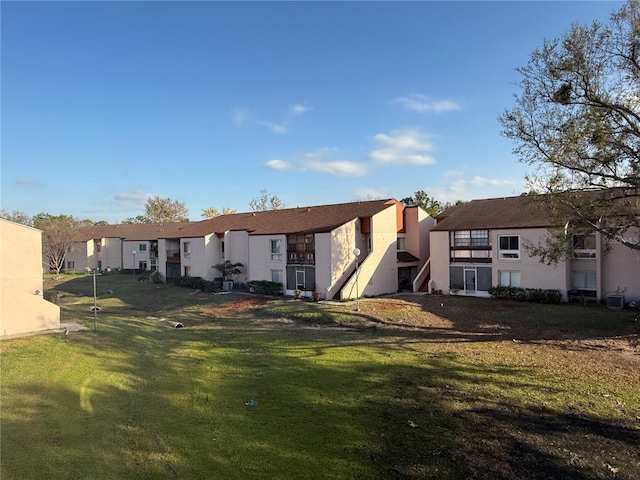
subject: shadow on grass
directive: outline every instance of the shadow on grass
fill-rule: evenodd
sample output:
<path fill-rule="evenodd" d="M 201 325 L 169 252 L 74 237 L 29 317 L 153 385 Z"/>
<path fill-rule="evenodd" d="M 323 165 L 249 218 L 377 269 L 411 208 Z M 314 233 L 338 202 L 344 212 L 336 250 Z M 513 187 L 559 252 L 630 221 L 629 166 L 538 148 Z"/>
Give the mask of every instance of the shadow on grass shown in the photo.
<path fill-rule="evenodd" d="M 453 297 L 402 296 L 399 300 L 417 306 L 416 312 L 436 315 L 446 322 L 431 327 L 368 312 L 364 300 L 362 312 L 345 311 L 344 307 L 280 301 L 271 306 L 238 312 L 222 308 L 218 314 L 204 315 L 198 307 L 204 303 L 179 287 L 156 288 L 124 276 L 100 283 L 104 298 L 116 297 L 123 304 L 99 316 L 98 331 L 51 338 L 51 361 L 21 359 L 15 347 L 3 359 L 2 478 L 268 478 L 455 479 L 640 478 L 638 427 L 632 423 L 519 399 L 560 397 L 573 387 L 535 378 L 540 374 L 527 367 L 482 366 L 438 350 L 429 351 L 429 345 L 453 342 L 460 344 L 513 340 L 532 342 L 564 335 L 585 339 L 620 334 L 623 323 L 600 326 L 598 320 L 585 330 L 582 315 L 565 316 L 564 306 L 550 308 Z M 83 295 L 92 294 L 91 276 L 72 280 L 57 288 Z M 143 317 L 163 312 L 188 326 L 178 330 Z M 237 297 L 221 296 L 204 300 L 222 307 L 233 305 Z M 15 355 L 15 374 L 5 374 L 10 356 Z M 81 315 L 82 307 L 64 307 L 64 314 Z M 255 398 L 257 407 L 244 405 Z"/>
<path fill-rule="evenodd" d="M 603 418 L 509 403 L 490 392 L 514 389 L 542 396 L 562 393 L 563 385 L 549 387 L 529 381 L 531 372 L 527 368 L 480 367 L 446 354 L 423 355 L 369 331 L 331 332 L 292 325 L 259 330 L 236 319 L 218 319 L 211 329 L 171 329 L 152 321 L 105 321 L 98 331 L 50 338 L 45 364 L 21 357 L 18 347 L 10 350 L 3 363 L 2 478 L 241 478 L 477 479 L 609 478 L 605 463 L 619 470 L 615 478 L 634 479 L 639 472 L 638 430 Z M 258 402 L 254 408 L 244 404 L 253 398 Z M 4 371 L 8 364 L 18 371 Z"/>

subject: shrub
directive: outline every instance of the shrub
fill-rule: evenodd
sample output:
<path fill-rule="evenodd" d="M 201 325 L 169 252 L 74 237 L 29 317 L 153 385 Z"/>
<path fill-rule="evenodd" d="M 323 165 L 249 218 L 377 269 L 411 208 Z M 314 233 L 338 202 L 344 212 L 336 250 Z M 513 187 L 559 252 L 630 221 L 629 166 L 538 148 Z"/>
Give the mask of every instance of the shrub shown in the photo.
<path fill-rule="evenodd" d="M 282 283 L 263 280 L 259 281 L 252 281 L 248 282 L 247 286 L 249 291 L 253 293 L 263 294 L 270 295 L 283 295 L 283 287 Z"/>
<path fill-rule="evenodd" d="M 176 279 L 175 284 L 178 286 L 207 292 L 211 292 L 216 290 L 214 282 L 206 280 L 200 277 L 183 276 Z"/>
<path fill-rule="evenodd" d="M 490 295 L 495 298 L 526 302 L 552 304 L 558 304 L 562 302 L 562 295 L 559 289 L 545 289 L 525 288 L 501 286 L 494 286 L 488 290 Z"/>
<path fill-rule="evenodd" d="M 164 283 L 165 280 L 163 276 L 159 271 L 155 270 L 150 274 L 149 279 L 150 282 L 155 284 L 159 284 Z"/>

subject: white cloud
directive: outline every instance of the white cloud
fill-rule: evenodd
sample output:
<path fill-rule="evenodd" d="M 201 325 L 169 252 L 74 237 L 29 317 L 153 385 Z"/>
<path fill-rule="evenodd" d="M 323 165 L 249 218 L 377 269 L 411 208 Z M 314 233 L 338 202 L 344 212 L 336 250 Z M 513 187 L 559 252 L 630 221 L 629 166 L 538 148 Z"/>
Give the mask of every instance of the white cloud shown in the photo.
<path fill-rule="evenodd" d="M 339 160 L 333 159 L 338 150 L 334 148 L 322 148 L 315 151 L 304 154 L 302 161 L 302 165 L 304 169 L 314 171 L 326 173 L 336 176 L 346 176 L 350 177 L 357 176 L 363 176 L 367 174 L 367 168 L 365 164 L 349 161 Z"/>
<path fill-rule="evenodd" d="M 119 203 L 130 203 L 144 205 L 149 198 L 153 196 L 153 194 L 140 189 L 130 191 L 118 193 L 113 196 L 113 200 Z"/>
<path fill-rule="evenodd" d="M 306 168 L 313 171 L 324 172 L 336 176 L 345 176 L 349 177 L 358 176 L 363 176 L 367 174 L 367 167 L 360 163 L 345 161 L 328 161 L 324 162 L 318 161 L 309 161 L 305 163 Z"/>
<path fill-rule="evenodd" d="M 443 100 L 435 101 L 421 94 L 414 94 L 409 96 L 399 97 L 389 102 L 391 105 L 399 105 L 408 110 L 411 110 L 420 113 L 430 112 L 439 113 L 456 110 L 460 110 L 462 108 L 456 103 L 449 100 Z"/>
<path fill-rule="evenodd" d="M 266 167 L 275 170 L 287 170 L 291 168 L 291 165 L 287 162 L 283 160 L 275 159 L 271 160 L 269 160 L 265 165 Z"/>
<path fill-rule="evenodd" d="M 246 122 L 246 121 L 248 117 L 248 111 L 247 109 L 239 108 L 235 108 L 232 112 L 232 118 L 233 122 L 237 125 L 241 125 Z"/>
<path fill-rule="evenodd" d="M 389 190 L 385 188 L 381 189 L 369 188 L 364 189 L 359 189 L 355 192 L 358 199 L 363 200 L 368 200 L 383 199 L 390 198 Z"/>
<path fill-rule="evenodd" d="M 289 114 L 292 115 L 301 115 L 311 110 L 313 108 L 311 107 L 306 105 L 300 104 L 296 104 L 289 107 Z"/>
<path fill-rule="evenodd" d="M 453 202 L 459 200 L 463 200 L 467 201 L 475 199 L 488 198 L 494 198 L 504 196 L 512 196 L 519 195 L 524 189 L 524 184 L 522 180 L 504 179 L 490 178 L 479 176 L 475 176 L 467 179 L 460 178 L 445 186 L 440 186 L 427 189 L 433 197 L 443 202 Z"/>
<path fill-rule="evenodd" d="M 378 133 L 374 138 L 380 147 L 369 154 L 369 158 L 373 161 L 380 164 L 406 164 L 427 165 L 435 163 L 435 159 L 426 154 L 434 148 L 427 138 L 425 134 L 416 130 L 408 130 L 406 131 L 395 131 L 390 134 Z"/>
<path fill-rule="evenodd" d="M 281 134 L 282 133 L 286 133 L 288 129 L 286 125 L 284 124 L 280 124 L 271 122 L 263 121 L 256 121 L 256 123 L 263 126 L 268 128 L 274 132 L 275 133 Z"/>
<path fill-rule="evenodd" d="M 16 179 L 16 182 L 19 186 L 29 188 L 38 188 L 43 186 L 43 184 L 39 181 L 32 178 L 24 177 Z"/>

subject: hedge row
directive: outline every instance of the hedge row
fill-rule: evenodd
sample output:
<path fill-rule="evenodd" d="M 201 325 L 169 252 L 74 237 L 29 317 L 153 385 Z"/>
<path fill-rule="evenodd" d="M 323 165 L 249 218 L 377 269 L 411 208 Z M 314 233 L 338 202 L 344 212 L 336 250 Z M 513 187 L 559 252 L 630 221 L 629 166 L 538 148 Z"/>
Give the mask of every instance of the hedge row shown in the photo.
<path fill-rule="evenodd" d="M 263 280 L 261 281 L 252 281 L 248 282 L 247 286 L 250 292 L 254 293 L 270 295 L 274 295 L 274 296 L 283 294 L 283 287 L 282 283 Z"/>
<path fill-rule="evenodd" d="M 175 285 L 178 286 L 206 292 L 210 292 L 219 291 L 222 289 L 222 282 L 218 280 L 208 281 L 200 277 L 183 276 L 175 279 Z"/>
<path fill-rule="evenodd" d="M 557 304 L 562 303 L 563 299 L 561 291 L 557 289 L 545 289 L 525 288 L 501 286 L 493 286 L 488 291 L 493 298 L 504 299 L 526 302 L 550 304 Z"/>

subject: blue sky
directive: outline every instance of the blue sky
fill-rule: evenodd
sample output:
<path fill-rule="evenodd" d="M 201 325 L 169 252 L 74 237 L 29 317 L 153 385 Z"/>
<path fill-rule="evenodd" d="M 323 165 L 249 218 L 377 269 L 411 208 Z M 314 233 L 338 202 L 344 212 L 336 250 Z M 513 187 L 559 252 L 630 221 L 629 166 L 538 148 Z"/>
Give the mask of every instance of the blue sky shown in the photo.
<path fill-rule="evenodd" d="M 514 105 L 518 77 L 515 68 L 526 64 L 533 49 L 566 32 L 573 22 L 605 21 L 623 2 L 41 2 L 2 2 L 1 7 L 1 64 L 2 124 L 1 204 L 4 210 L 68 215 L 113 223 L 144 213 L 144 203 L 151 194 L 178 200 L 186 204 L 191 220 L 199 220 L 204 207 L 249 211 L 249 202 L 265 189 L 290 207 L 392 197 L 401 199 L 421 189 L 442 202 L 521 194 L 528 167 L 511 154 L 513 143 L 501 136 L 498 115 Z"/>

